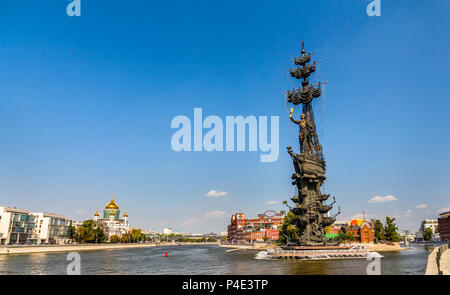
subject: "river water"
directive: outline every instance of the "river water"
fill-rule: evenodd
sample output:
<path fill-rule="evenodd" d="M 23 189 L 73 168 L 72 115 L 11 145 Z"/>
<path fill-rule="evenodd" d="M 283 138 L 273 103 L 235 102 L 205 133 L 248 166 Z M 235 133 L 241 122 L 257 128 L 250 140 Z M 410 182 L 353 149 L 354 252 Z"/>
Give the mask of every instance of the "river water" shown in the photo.
<path fill-rule="evenodd" d="M 269 260 L 255 259 L 257 251 L 245 250 L 226 252 L 227 248 L 222 248 L 215 245 L 193 245 L 189 246 L 178 246 L 107 250 L 84 252 L 79 252 L 81 259 L 81 274 L 187 274 L 191 275 L 202 274 L 235 274 L 239 275 L 250 274 L 298 275 L 305 274 L 366 274 L 367 265 L 371 262 L 364 259 L 347 259 L 303 261 L 295 260 Z M 70 261 L 67 260 L 67 253 L 35 253 L 37 254 L 0 255 L 0 274 L 65 274 Z M 433 247 L 419 245 L 407 250 L 396 252 L 381 252 L 381 274 L 424 274 L 428 256 Z M 165 257 L 165 252 L 169 254 Z"/>

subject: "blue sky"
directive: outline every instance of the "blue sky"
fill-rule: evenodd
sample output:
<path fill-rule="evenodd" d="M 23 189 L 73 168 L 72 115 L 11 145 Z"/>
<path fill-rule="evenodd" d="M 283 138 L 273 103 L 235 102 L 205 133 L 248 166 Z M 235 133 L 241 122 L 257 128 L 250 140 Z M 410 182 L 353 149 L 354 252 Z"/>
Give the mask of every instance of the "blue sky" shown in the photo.
<path fill-rule="evenodd" d="M 293 88 L 294 82 L 284 72 L 292 66 L 291 58 L 298 55 L 301 41 L 321 60 L 320 79 L 328 82 L 318 121 L 328 169 L 324 191 L 335 195 L 342 212 L 341 219 L 364 213 L 371 217 L 397 216 L 401 228 L 416 230 L 422 218 L 437 218 L 436 210 L 450 206 L 450 144 L 449 57 L 449 3 L 445 1 L 382 1 L 381 17 L 366 16 L 367 0 L 255 1 L 104 1 L 82 0 L 82 16 L 70 18 L 66 14 L 67 1 L 4 1 L 0 5 L 0 204 L 64 214 L 75 219 L 85 219 L 102 209 L 114 192 L 122 210 L 128 211 L 131 224 L 147 229 L 161 229 L 167 226 L 184 231 L 217 232 L 225 230 L 231 213 L 242 211 L 252 216 L 269 209 L 282 210 L 280 201 L 288 199 L 296 191 L 290 183 L 292 164 L 284 146 L 296 144 L 297 128 L 288 120 L 282 91 Z M 259 152 L 173 152 L 170 145 L 172 118 L 178 115 L 192 117 L 194 107 L 202 107 L 204 115 L 280 116 L 280 157 L 275 163 L 259 163 Z M 391 195 L 397 200 L 381 203 L 368 203 L 372 197 Z M 217 197 L 206 197 L 211 190 L 227 193 Z"/>

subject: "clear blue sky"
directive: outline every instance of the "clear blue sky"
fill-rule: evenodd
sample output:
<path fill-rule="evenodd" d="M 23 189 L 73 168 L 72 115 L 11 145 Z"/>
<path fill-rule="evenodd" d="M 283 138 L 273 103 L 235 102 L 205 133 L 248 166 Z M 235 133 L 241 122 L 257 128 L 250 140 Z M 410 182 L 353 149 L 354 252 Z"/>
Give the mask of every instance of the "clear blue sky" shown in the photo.
<path fill-rule="evenodd" d="M 167 226 L 185 231 L 216 232 L 224 230 L 231 214 L 240 210 L 252 216 L 269 209 L 281 210 L 281 204 L 270 205 L 265 202 L 285 200 L 296 191 L 290 183 L 292 164 L 284 146 L 296 144 L 297 130 L 288 119 L 282 93 L 294 84 L 285 72 L 292 64 L 290 59 L 299 54 L 301 40 L 321 61 L 320 80 L 328 80 L 325 98 L 325 113 L 320 120 L 324 150 L 328 163 L 327 180 L 323 190 L 335 196 L 342 210 L 341 219 L 365 212 L 370 217 L 397 216 L 401 228 L 416 230 L 422 218 L 437 217 L 437 210 L 450 206 L 450 169 L 449 32 L 449 1 L 382 1 L 381 17 L 366 16 L 367 0 L 255 1 L 107 1 L 82 0 L 82 17 L 66 16 L 67 0 L 21 1 L 3 0 L 0 5 L 0 204 L 64 214 L 75 219 L 89 218 L 107 203 L 114 192 L 122 210 L 127 210 L 132 224 L 144 228 L 160 229 Z M 175 153 L 170 146 L 172 118 L 177 115 L 192 116 L 194 107 L 202 107 L 205 115 L 269 115 L 280 115 L 280 157 L 276 163 L 260 163 L 257 152 Z M 368 203 L 372 197 L 392 195 L 398 200 L 384 203 Z M 221 197 L 209 198 L 204 195 L 211 190 L 228 192 Z"/>

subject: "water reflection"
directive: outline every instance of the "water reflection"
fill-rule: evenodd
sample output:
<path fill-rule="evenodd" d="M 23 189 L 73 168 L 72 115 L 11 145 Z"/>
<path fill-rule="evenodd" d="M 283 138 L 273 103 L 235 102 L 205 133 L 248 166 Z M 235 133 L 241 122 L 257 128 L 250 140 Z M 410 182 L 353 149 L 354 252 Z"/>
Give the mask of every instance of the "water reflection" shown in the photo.
<path fill-rule="evenodd" d="M 183 246 L 146 248 L 81 252 L 81 274 L 88 274 L 236 274 L 272 274 L 276 275 L 285 274 L 366 274 L 366 269 L 369 262 L 365 259 L 321 260 L 308 261 L 288 260 L 261 260 L 255 259 L 256 252 L 246 250 L 231 252 L 225 252 L 225 248 L 212 245 L 202 246 Z M 66 260 L 67 253 L 39 253 L 37 254 L 15 255 L 0 255 L 0 274 L 66 274 L 66 269 L 70 261 Z M 416 246 L 411 249 L 398 252 L 384 252 L 381 261 L 381 274 L 424 274 L 428 255 L 432 251 L 432 247 Z M 167 250 L 168 257 L 163 256 Z"/>

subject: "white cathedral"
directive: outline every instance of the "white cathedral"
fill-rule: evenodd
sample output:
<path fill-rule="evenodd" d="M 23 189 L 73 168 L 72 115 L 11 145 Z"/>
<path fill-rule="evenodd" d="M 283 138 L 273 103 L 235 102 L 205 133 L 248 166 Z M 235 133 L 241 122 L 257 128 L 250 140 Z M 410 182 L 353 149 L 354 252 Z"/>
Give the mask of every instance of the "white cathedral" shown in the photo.
<path fill-rule="evenodd" d="M 103 218 L 99 218 L 99 214 L 98 211 L 95 212 L 93 220 L 104 230 L 105 234 L 109 240 L 112 236 L 116 235 L 120 237 L 124 234 L 128 233 L 129 231 L 128 215 L 126 211 L 122 218 L 120 218 L 120 212 L 119 207 L 115 201 L 113 196 L 112 200 L 106 205 L 103 211 Z"/>

